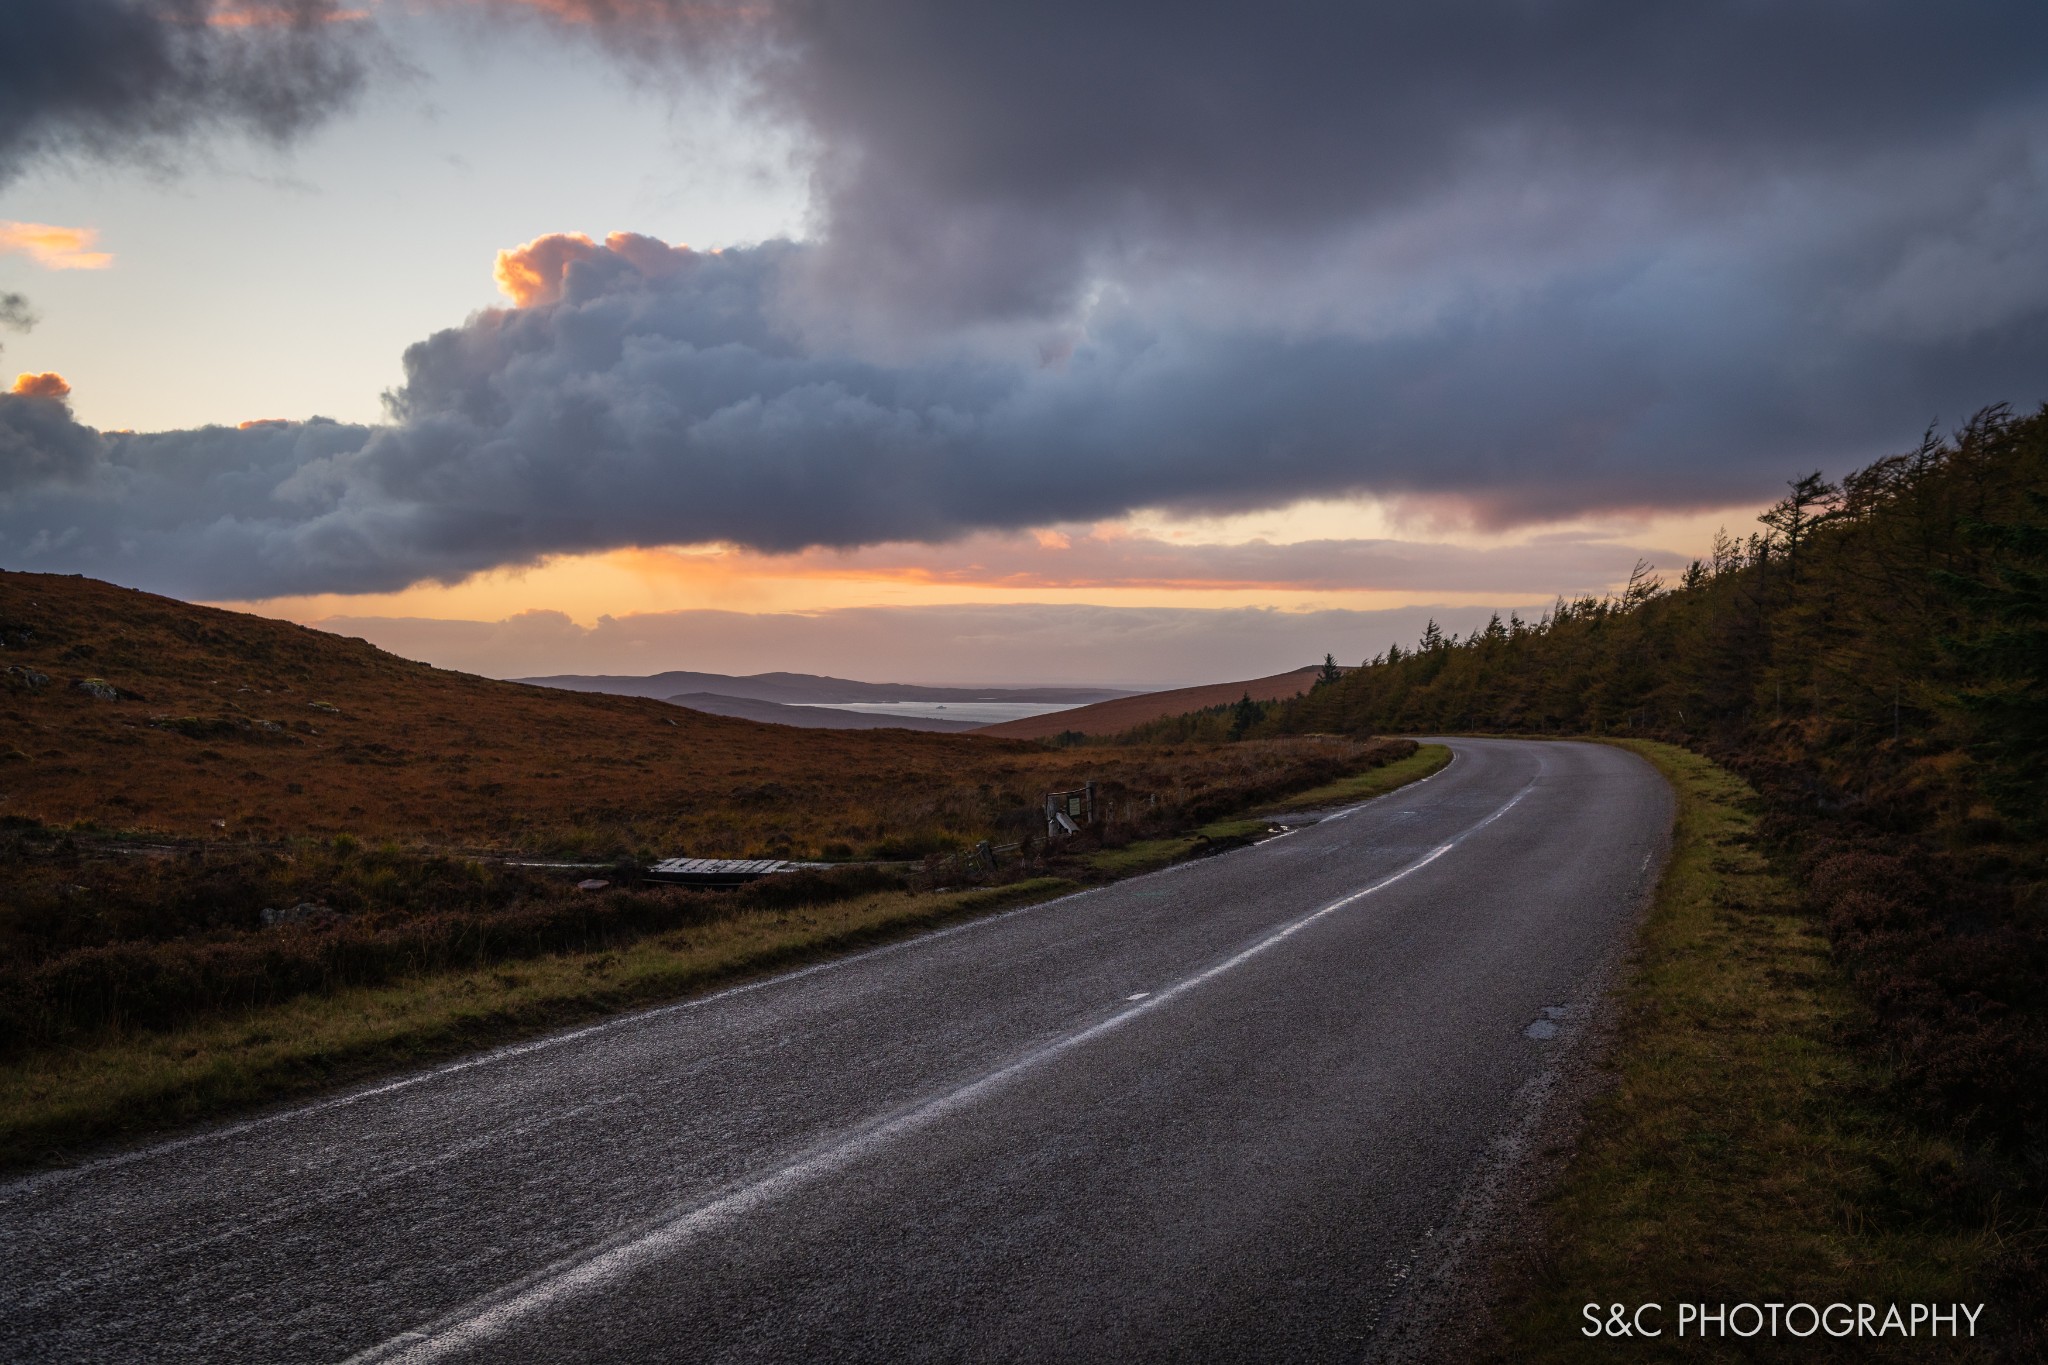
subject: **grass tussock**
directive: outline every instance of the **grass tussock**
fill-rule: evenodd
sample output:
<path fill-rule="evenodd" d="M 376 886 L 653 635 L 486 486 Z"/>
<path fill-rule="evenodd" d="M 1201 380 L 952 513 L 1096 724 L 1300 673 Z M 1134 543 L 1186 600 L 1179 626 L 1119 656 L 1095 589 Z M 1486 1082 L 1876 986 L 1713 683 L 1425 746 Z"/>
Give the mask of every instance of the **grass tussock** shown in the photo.
<path fill-rule="evenodd" d="M 1896 1081 L 1858 1042 L 1871 1022 L 1791 881 L 1773 871 L 1758 843 L 1755 792 L 1702 757 L 1663 744 L 1633 743 L 1674 784 L 1680 804 L 1671 862 L 1642 933 L 1638 957 L 1623 999 L 1611 1088 L 1592 1104 L 1565 1175 L 1543 1205 L 1541 1242 L 1509 1260 L 1507 1300 L 1485 1354 L 1496 1361 L 1580 1361 L 1593 1348 L 1581 1334 L 1583 1304 L 1662 1302 L 1674 1327 L 1677 1302 L 1981 1302 L 1998 1278 L 1988 1271 L 2006 1231 L 1995 1208 L 1958 1219 L 1952 1200 L 1962 1150 L 1900 1121 L 1891 1091 Z M 2024 1295 L 1986 1307 L 1991 1343 L 1814 1338 L 1796 1343 L 1798 1359 L 2027 1359 Z M 1608 1344 L 1631 1360 L 1737 1360 L 1755 1358 L 1762 1342 L 1680 1340 L 1669 1330 L 1662 1339 Z"/>

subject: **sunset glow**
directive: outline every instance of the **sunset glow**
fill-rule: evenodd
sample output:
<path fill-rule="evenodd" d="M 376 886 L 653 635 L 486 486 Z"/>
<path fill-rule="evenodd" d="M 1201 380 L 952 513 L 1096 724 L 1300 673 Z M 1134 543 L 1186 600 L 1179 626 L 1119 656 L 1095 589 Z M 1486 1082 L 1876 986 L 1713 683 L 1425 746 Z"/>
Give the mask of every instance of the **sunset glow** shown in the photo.
<path fill-rule="evenodd" d="M 10 390 L 12 394 L 31 398 L 64 399 L 71 391 L 71 385 L 59 374 L 50 372 L 18 374 Z"/>
<path fill-rule="evenodd" d="M 489 620 L 528 610 L 557 611 L 586 626 L 609 614 L 699 609 L 769 612 L 1024 602 L 1222 609 L 1271 605 L 1288 611 L 1375 610 L 1419 605 L 1476 606 L 1609 590 L 1625 581 L 1637 555 L 1647 553 L 1662 571 L 1675 578 L 1688 558 L 1705 552 L 1717 527 L 1740 531 L 1751 512 L 1740 508 L 1559 531 L 1538 540 L 1467 533 L 1437 540 L 1427 556 L 1401 548 L 1415 543 L 1379 538 L 1383 511 L 1368 503 L 1322 503 L 1233 518 L 1182 519 L 1155 514 L 1119 522 L 972 536 L 940 547 L 902 544 L 772 555 L 727 546 L 635 547 L 593 554 L 554 556 L 536 565 L 488 571 L 454 584 L 423 583 L 396 593 L 287 597 L 232 605 L 303 622 L 350 615 Z"/>
<path fill-rule="evenodd" d="M 559 22 L 580 25 L 607 23 L 642 23 L 741 20 L 762 15 L 765 11 L 755 4 L 690 4 L 670 3 L 665 0 L 502 0 L 509 6 L 526 10 Z M 439 0 L 449 8 L 481 7 L 480 0 Z"/>
<path fill-rule="evenodd" d="M 558 298 L 564 275 L 572 262 L 590 258 L 597 246 L 587 235 L 580 233 L 544 235 L 520 246 L 498 251 L 492 276 L 498 287 L 518 308 L 553 302 Z"/>
<path fill-rule="evenodd" d="M 2048 1339 L 2048 920 L 2048 0 L 1195 5 L 1051 0 L 0 0 L 0 1219 L 6 1360 L 641 1361 L 1587 1359 L 1798 1352 L 2023 1360 Z"/>
<path fill-rule="evenodd" d="M 1793 474 L 1849 469 L 1995 401 L 2035 402 L 2032 356 L 1997 338 L 2048 303 L 2024 271 L 2039 187 L 1960 122 L 1913 142 L 1790 104 L 1725 127 L 1716 92 L 1631 27 L 1616 32 L 1692 102 L 1635 104 L 1626 82 L 1559 105 L 1517 82 L 1528 54 L 1478 43 L 1472 100 L 1443 100 L 1436 18 L 1379 34 L 1411 59 L 1378 96 L 1296 66 L 1307 49 L 1191 19 L 1164 27 L 1105 12 L 1103 29 L 1170 55 L 1107 80 L 1110 64 L 1075 69 L 1071 99 L 1033 105 L 1059 46 L 1023 53 L 982 21 L 893 6 L 842 32 L 827 7 L 658 0 L 207 0 L 124 8 L 157 47 L 104 44 L 69 79 L 105 103 L 21 151 L 0 220 L 0 339 L 17 396 L 57 400 L 68 418 L 0 528 L 22 568 L 87 574 L 304 621 L 374 614 L 457 622 L 552 610 L 587 626 L 611 614 L 692 610 L 777 613 L 1038 605 L 1310 614 L 1525 604 L 1614 589 L 1640 560 L 1673 578 L 1725 528 L 1740 537 Z M 1293 119 L 1286 100 L 1199 99 L 1171 68 L 1308 95 L 1325 116 Z M 1701 201 L 1668 168 L 1724 165 L 1728 191 Z M 1900 109 L 1890 85 L 1837 90 L 1843 108 Z M 1900 204 L 1992 206 L 1947 228 Z M 50 0 L 49 61 L 76 12 Z M 1181 161 L 1147 140 L 1156 127 L 1205 155 Z M 1359 141 L 1332 129 L 1385 125 L 1417 137 Z M 1378 32 L 1371 9 L 1314 22 Z M 171 44 L 177 70 L 133 58 Z"/>
<path fill-rule="evenodd" d="M 97 229 L 18 221 L 0 221 L 0 254 L 21 254 L 41 267 L 51 270 L 100 270 L 110 268 L 114 262 L 113 254 L 92 250 L 99 235 Z"/>
<path fill-rule="evenodd" d="M 368 11 L 360 9 L 299 11 L 280 5 L 230 3 L 219 4 L 205 19 L 209 27 L 228 29 L 279 27 L 310 23 L 346 23 L 367 21 L 371 17 Z"/>
<path fill-rule="evenodd" d="M 498 289 L 521 309 L 559 302 L 571 266 L 596 257 L 600 246 L 584 233 L 551 233 L 497 253 L 493 274 Z M 627 232 L 611 232 L 604 238 L 603 249 L 624 260 L 646 278 L 660 278 L 682 268 L 693 254 L 685 244 L 671 245 L 653 237 Z"/>

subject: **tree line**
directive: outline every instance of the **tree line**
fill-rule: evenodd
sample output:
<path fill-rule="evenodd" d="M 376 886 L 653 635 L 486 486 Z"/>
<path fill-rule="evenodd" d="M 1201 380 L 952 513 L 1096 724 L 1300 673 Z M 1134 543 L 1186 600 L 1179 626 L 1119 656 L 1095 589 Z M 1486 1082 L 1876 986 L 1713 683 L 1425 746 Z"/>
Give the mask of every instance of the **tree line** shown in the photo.
<path fill-rule="evenodd" d="M 1763 799 L 1761 835 L 1798 880 L 1841 965 L 1871 1013 L 1870 1039 L 1907 1108 L 1973 1153 L 1949 1184 L 1960 1214 L 2005 1227 L 2011 1310 L 2048 1318 L 2048 960 L 2048 409 L 2021 418 L 2002 406 L 1982 412 L 1959 431 L 1829 481 L 1814 473 L 1797 479 L 1746 535 L 1718 535 L 1711 552 L 1667 581 L 1642 563 L 1618 592 L 1559 601 L 1536 621 L 1496 617 L 1464 640 L 1431 625 L 1413 648 L 1396 647 L 1270 711 L 1251 734 L 1492 732 L 1656 738 L 1692 747 L 1747 777 Z"/>
<path fill-rule="evenodd" d="M 1619 592 L 1559 601 L 1537 621 L 1498 616 L 1463 641 L 1431 624 L 1413 648 L 1395 647 L 1267 716 L 1261 732 L 1450 730 L 1657 736 L 1784 769 L 1823 811 L 1860 810 L 1889 822 L 1942 825 L 1965 838 L 2041 838 L 2048 806 L 2048 500 L 2048 410 L 2020 419 L 2002 407 L 1983 412 L 1950 439 L 1931 435 L 1914 451 L 1880 460 L 1832 484 L 1816 473 L 1797 479 L 1747 536 L 1718 535 L 1712 551 L 1669 582 L 1641 563 Z"/>

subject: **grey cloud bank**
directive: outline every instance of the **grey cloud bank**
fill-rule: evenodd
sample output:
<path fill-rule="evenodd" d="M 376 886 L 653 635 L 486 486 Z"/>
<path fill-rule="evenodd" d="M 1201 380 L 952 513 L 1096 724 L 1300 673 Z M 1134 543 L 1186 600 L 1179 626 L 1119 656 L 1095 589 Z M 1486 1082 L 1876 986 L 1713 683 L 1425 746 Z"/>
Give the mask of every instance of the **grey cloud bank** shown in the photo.
<path fill-rule="evenodd" d="M 281 144 L 343 108 L 360 92 L 376 50 L 366 26 L 350 21 L 336 0 L 264 0 L 259 4 L 224 6 L 205 0 L 8 0 L 0 6 L 0 187 L 41 158 L 125 159 L 172 156 L 187 137 L 233 131 Z"/>
<path fill-rule="evenodd" d="M 1785 475 L 1871 459 L 1990 402 L 2048 398 L 2048 63 L 2048 10 L 2036 4 L 1526 5 L 1499 0 L 1401 11 L 1283 4 L 1251 12 L 1056 5 L 987 9 L 935 3 L 591 6 L 576 27 L 650 61 L 739 63 L 763 108 L 808 130 L 820 236 L 709 255 L 604 247 L 556 262 L 560 279 L 530 308 L 484 312 L 411 348 L 388 423 L 120 435 L 81 428 L 50 400 L 0 397 L 0 561 L 220 599 L 394 588 L 561 552 L 719 540 L 771 551 L 912 541 L 1115 515 L 1142 506 L 1225 512 L 1347 492 L 1439 499 L 1501 526 L 1612 508 L 1687 508 L 1766 498 Z"/>
<path fill-rule="evenodd" d="M 1276 3 L 1255 8 L 1085 1 L 990 7 L 912 0 L 856 7 L 808 0 L 756 7 L 779 55 L 760 75 L 768 95 L 817 136 L 829 266 L 840 286 L 947 316 L 1060 313 L 1097 271 L 1306 251 L 1361 224 L 1409 215 L 1420 205 L 1483 198 L 1487 186 L 1571 182 L 1588 219 L 1621 191 L 1636 200 L 1660 236 L 1680 235 L 1703 218 L 1769 249 L 1768 201 L 1794 184 L 1830 181 L 1863 165 L 1955 149 L 2025 122 L 2039 130 L 2048 12 L 2026 0 L 1716 3 L 1711 0 L 1452 0 L 1424 6 Z M 702 14 L 700 5 L 631 7 L 615 25 L 665 9 Z M 1908 197 L 1930 187 L 1917 176 L 1891 191 Z M 1495 223 L 1502 246 L 1518 235 L 1515 222 Z"/>

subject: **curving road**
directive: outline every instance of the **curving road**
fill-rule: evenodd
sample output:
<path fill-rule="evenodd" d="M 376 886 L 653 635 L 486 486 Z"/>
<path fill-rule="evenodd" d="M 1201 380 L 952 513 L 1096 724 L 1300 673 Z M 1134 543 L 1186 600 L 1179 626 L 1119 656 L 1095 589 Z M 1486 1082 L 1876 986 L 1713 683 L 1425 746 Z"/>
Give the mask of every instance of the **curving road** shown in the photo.
<path fill-rule="evenodd" d="M 0 1357 L 19 1361 L 1316 1360 L 1356 1358 L 1408 1308 L 1410 1278 L 1546 1085 L 1652 882 L 1672 818 L 1669 790 L 1632 754 L 1597 745 L 1455 740 L 1456 761 L 1432 779 L 1241 851 L 144 1150 L 0 1186 Z"/>

